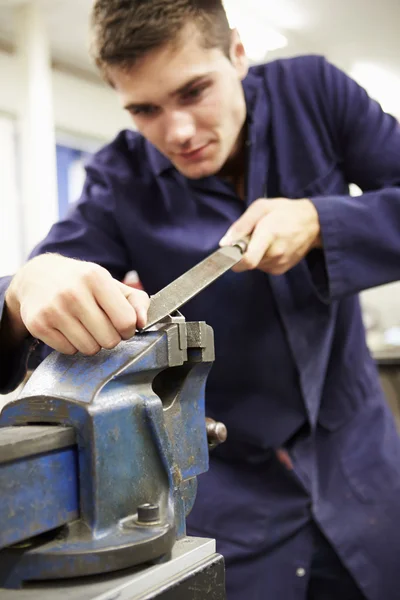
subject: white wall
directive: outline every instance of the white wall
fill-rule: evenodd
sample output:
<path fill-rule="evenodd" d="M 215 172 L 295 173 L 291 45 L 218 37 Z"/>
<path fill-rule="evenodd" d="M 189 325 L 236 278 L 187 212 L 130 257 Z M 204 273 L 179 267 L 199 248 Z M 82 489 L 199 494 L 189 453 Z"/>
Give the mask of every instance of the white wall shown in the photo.
<path fill-rule="evenodd" d="M 56 128 L 89 138 L 98 139 L 106 142 L 111 140 L 117 132 L 124 128 L 132 127 L 131 120 L 119 105 L 115 92 L 105 85 L 98 84 L 78 78 L 68 74 L 54 71 L 53 78 L 54 107 Z"/>
<path fill-rule="evenodd" d="M 18 162 L 21 158 L 21 148 L 16 147 L 16 140 L 23 104 L 22 100 L 23 87 L 18 76 L 18 64 L 15 56 L 0 52 L 0 140 L 0 276 L 14 272 L 23 261 L 22 219 L 22 210 L 17 187 L 18 173 Z M 119 106 L 115 93 L 104 84 L 86 80 L 67 73 L 53 70 L 52 75 L 55 125 L 60 143 L 70 143 L 87 150 L 94 149 L 109 141 L 122 129 L 131 126 L 130 119 Z M 57 197 L 54 197 L 54 214 L 57 214 Z M 28 219 L 35 218 L 35 210 Z M 31 246 L 40 240 L 33 240 Z M 39 219 L 40 213 L 38 209 L 37 214 Z M 40 202 L 40 197 L 34 201 Z"/>
<path fill-rule="evenodd" d="M 21 253 L 21 238 L 22 228 L 20 220 L 20 213 L 19 198 L 17 186 L 16 145 L 16 135 L 15 122 L 7 116 L 0 114 L 0 275 L 14 272 L 21 262 L 22 258 Z"/>
<path fill-rule="evenodd" d="M 55 120 L 56 128 L 70 132 L 76 135 L 101 140 L 105 142 L 109 140 L 120 130 L 131 125 L 129 118 L 119 106 L 115 93 L 105 85 L 99 84 L 58 71 L 53 71 L 53 87 Z M 21 88 L 17 74 L 17 62 L 14 56 L 0 52 L 0 112 L 6 112 L 17 117 L 21 106 Z"/>
<path fill-rule="evenodd" d="M 380 103 L 383 109 L 400 120 L 400 77 L 394 72 L 387 68 L 382 67 L 380 64 L 356 62 L 352 66 L 349 71 L 350 76 L 366 89 L 369 95 Z"/>

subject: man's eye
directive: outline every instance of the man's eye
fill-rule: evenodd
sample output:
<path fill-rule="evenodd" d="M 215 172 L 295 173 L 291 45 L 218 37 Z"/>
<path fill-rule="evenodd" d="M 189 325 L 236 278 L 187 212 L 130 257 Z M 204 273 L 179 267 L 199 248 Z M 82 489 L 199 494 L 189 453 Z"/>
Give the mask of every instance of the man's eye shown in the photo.
<path fill-rule="evenodd" d="M 204 88 L 197 88 L 190 90 L 187 94 L 188 97 L 195 97 L 199 96 L 203 89 Z"/>
<path fill-rule="evenodd" d="M 140 106 L 131 108 L 130 113 L 134 116 L 142 115 L 145 116 L 153 116 L 158 111 L 157 107 L 149 105 L 150 106 Z"/>
<path fill-rule="evenodd" d="M 195 88 L 193 88 L 184 94 L 183 99 L 184 100 L 194 100 L 200 97 L 205 90 L 208 86 L 208 84 L 204 84 Z"/>

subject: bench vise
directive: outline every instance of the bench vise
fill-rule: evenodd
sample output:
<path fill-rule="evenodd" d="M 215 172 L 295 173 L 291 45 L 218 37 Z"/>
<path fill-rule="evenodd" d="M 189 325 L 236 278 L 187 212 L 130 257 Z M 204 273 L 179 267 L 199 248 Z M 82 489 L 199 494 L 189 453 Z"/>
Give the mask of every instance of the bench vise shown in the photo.
<path fill-rule="evenodd" d="M 177 541 L 185 537 L 185 518 L 192 508 L 196 496 L 197 476 L 208 469 L 209 445 L 215 445 L 216 435 L 222 442 L 226 432 L 216 434 L 215 422 L 208 425 L 215 439 L 208 440 L 205 413 L 205 385 L 214 357 L 213 331 L 203 322 L 186 323 L 182 316 L 174 316 L 111 350 L 103 350 L 93 357 L 78 355 L 70 357 L 53 352 L 35 371 L 17 400 L 4 408 L 0 416 L 0 588 L 19 588 L 27 581 L 57 580 L 117 571 L 146 563 L 166 560 Z"/>

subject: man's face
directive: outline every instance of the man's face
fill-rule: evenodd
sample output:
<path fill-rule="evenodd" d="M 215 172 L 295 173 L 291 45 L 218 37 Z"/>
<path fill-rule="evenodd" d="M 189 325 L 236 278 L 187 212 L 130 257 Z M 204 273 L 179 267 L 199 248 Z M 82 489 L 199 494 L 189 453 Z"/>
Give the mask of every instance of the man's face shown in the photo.
<path fill-rule="evenodd" d="M 238 150 L 239 136 L 245 122 L 246 108 L 241 81 L 247 73 L 247 64 L 242 44 L 233 31 L 230 59 L 218 48 L 204 49 L 201 44 L 200 35 L 195 27 L 190 24 L 185 27 L 180 44 L 176 47 L 171 45 L 152 51 L 126 72 L 116 67 L 110 68 L 109 75 L 122 104 L 130 113 L 139 132 L 167 157 L 182 174 L 189 178 L 196 179 L 216 174 Z"/>

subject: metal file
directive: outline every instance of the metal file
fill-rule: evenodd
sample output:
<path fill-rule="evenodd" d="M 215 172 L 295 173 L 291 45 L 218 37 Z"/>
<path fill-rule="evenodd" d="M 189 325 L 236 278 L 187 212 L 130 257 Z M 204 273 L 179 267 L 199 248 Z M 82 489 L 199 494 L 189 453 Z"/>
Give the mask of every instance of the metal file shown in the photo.
<path fill-rule="evenodd" d="M 246 251 L 250 238 L 248 236 L 230 245 L 220 248 L 201 262 L 175 280 L 156 294 L 151 297 L 149 307 L 147 325 L 140 331 L 145 331 L 181 307 L 185 304 L 241 260 Z"/>

